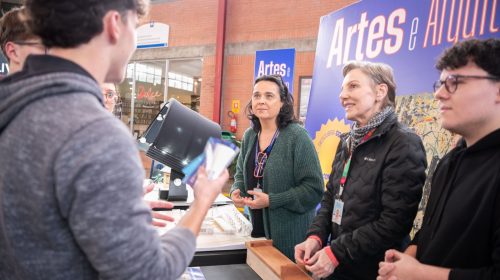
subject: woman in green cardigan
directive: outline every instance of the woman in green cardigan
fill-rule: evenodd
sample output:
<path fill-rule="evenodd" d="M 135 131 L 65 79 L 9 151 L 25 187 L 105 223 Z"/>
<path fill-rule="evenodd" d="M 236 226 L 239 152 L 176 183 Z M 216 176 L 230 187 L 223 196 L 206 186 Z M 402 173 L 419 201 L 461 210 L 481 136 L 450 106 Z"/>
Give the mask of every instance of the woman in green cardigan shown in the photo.
<path fill-rule="evenodd" d="M 235 176 L 235 181 L 231 189 L 231 198 L 237 207 L 247 206 L 250 210 L 250 215 L 253 226 L 252 236 L 272 239 L 274 246 L 288 257 L 293 260 L 295 244 L 300 243 L 305 237 L 306 232 L 312 221 L 315 214 L 315 208 L 320 201 L 324 188 L 322 173 L 318 157 L 313 144 L 305 129 L 298 124 L 294 115 L 293 104 L 293 97 L 289 92 L 280 75 L 266 75 L 256 79 L 251 100 L 246 107 L 246 112 L 253 125 L 244 133 L 240 154 L 238 158 Z"/>

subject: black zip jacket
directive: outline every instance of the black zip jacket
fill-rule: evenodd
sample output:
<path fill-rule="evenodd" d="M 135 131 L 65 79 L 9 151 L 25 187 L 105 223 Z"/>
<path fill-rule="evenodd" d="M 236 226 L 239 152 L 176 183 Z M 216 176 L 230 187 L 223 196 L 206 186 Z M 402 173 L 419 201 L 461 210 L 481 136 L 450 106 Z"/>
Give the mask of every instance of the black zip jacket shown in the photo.
<path fill-rule="evenodd" d="M 431 192 L 422 227 L 411 244 L 417 245 L 417 259 L 422 263 L 444 267 L 451 268 L 449 279 L 500 279 L 500 128 L 486 136 L 470 147 L 466 147 L 464 140 L 441 160 L 433 176 Z"/>
<path fill-rule="evenodd" d="M 325 193 L 322 200 L 320 209 L 308 232 L 308 236 L 315 235 L 321 238 L 324 245 L 329 239 L 331 248 L 340 264 L 329 278 L 342 279 L 375 279 L 377 275 L 378 262 L 382 261 L 386 250 L 391 248 L 402 249 L 408 238 L 419 204 L 425 179 L 426 159 L 425 152 L 421 139 L 414 133 L 397 122 L 396 114 L 392 114 L 378 127 L 372 136 L 353 151 L 350 169 L 342 196 L 344 204 L 343 215 L 340 226 L 332 222 L 332 214 L 335 198 L 338 193 L 344 164 L 349 158 L 348 146 L 345 137 L 342 137 L 338 147 Z"/>

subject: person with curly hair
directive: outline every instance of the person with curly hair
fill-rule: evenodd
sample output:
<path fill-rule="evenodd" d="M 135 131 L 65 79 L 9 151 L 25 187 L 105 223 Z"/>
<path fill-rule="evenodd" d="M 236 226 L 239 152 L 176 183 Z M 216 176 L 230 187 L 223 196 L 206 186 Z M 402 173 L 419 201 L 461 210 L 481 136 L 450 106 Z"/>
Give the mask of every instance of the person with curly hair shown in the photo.
<path fill-rule="evenodd" d="M 395 250 L 388 250 L 385 255 L 385 261 L 380 264 L 378 280 L 447 279 L 453 280 L 458 279 L 500 279 L 500 111 L 500 39 L 493 38 L 485 40 L 475 39 L 461 42 L 447 49 L 438 61 L 436 67 L 441 72 L 440 79 L 434 83 L 435 98 L 439 101 L 441 127 L 462 136 L 462 141 L 441 159 L 432 178 L 430 195 L 421 228 L 406 251 L 402 253 Z"/>

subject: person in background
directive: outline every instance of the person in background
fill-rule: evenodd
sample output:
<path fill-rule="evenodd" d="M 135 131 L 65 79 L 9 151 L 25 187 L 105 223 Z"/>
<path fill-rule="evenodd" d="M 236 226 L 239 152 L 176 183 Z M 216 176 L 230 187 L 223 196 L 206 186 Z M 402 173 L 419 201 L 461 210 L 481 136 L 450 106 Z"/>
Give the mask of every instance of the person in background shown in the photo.
<path fill-rule="evenodd" d="M 384 252 L 391 248 L 404 248 L 409 240 L 409 235 L 422 193 L 422 189 L 425 179 L 426 159 L 425 152 L 421 139 L 413 132 L 398 122 L 394 109 L 395 105 L 396 86 L 391 67 L 383 63 L 361 62 L 352 61 L 346 64 L 343 69 L 344 78 L 339 98 L 341 105 L 345 108 L 346 119 L 353 121 L 350 131 L 341 135 L 327 186 L 319 211 L 307 233 L 308 238 L 295 247 L 295 259 L 316 277 L 331 279 L 376 279 L 378 264 L 384 257 Z"/>
<path fill-rule="evenodd" d="M 392 279 L 430 279 L 434 280 L 447 279 L 500 279 L 500 111 L 500 39 L 495 39 L 463 41 L 444 51 L 437 63 L 436 68 L 441 71 L 440 78 L 434 85 L 435 97 L 439 103 L 442 127 L 463 137 L 456 147 L 443 157 L 434 172 L 431 184 L 431 191 L 422 226 L 404 254 L 393 249 L 386 252 L 385 261 L 380 264 L 378 280 Z"/>
<path fill-rule="evenodd" d="M 252 97 L 246 108 L 247 114 L 253 125 L 244 134 L 231 192 L 231 197 L 237 207 L 246 206 L 250 208 L 250 215 L 253 226 L 252 237 L 265 237 L 273 240 L 273 245 L 288 257 L 293 259 L 293 251 L 294 245 L 305 237 L 305 233 L 315 214 L 315 208 L 320 201 L 324 186 L 319 160 L 312 141 L 303 127 L 298 124 L 294 116 L 293 99 L 280 75 L 266 75 L 255 79 Z"/>
<path fill-rule="evenodd" d="M 114 83 L 102 83 L 101 86 L 101 91 L 103 95 L 105 108 L 111 113 L 115 114 L 116 110 L 116 102 L 118 98 L 118 95 L 116 91 L 116 87 Z M 160 212 L 154 211 L 152 213 L 153 218 L 152 225 L 159 227 L 164 227 L 168 224 L 165 222 L 172 222 L 175 220 L 170 216 L 164 214 Z M 146 204 L 152 209 L 156 208 L 163 209 L 173 209 L 173 204 L 164 200 L 149 200 L 145 199 Z M 145 180 L 146 185 L 144 187 L 144 195 L 146 195 L 154 190 L 155 184 L 153 183 L 148 183 L 148 179 Z"/>
<path fill-rule="evenodd" d="M 32 34 L 24 24 L 21 18 L 21 16 L 24 10 L 24 6 L 20 8 L 15 8 L 4 14 L 0 21 L 0 45 L 3 53 L 9 64 L 9 74 L 17 72 L 22 69 L 24 62 L 28 55 L 35 54 L 43 54 L 47 53 L 47 49 L 43 44 L 38 36 Z"/>
<path fill-rule="evenodd" d="M 0 80 L 0 190 L 0 279 L 176 279 L 182 274 L 194 255 L 196 239 L 203 219 L 228 178 L 227 170 L 216 180 L 208 180 L 204 169 L 200 169 L 194 189 L 194 200 L 189 210 L 173 229 L 161 237 L 151 224 L 153 215 L 142 199 L 144 171 L 135 142 L 127 128 L 104 108 L 100 84 L 107 82 L 119 82 L 123 79 L 127 63 L 135 49 L 138 20 L 144 16 L 148 9 L 149 0 L 81 1 L 65 0 L 26 0 L 26 21 L 33 33 L 43 40 L 43 45 L 50 48 L 50 55 L 28 56 L 21 71 Z"/>
<path fill-rule="evenodd" d="M 104 99 L 104 103 L 105 107 L 109 112 L 114 113 L 116 103 L 117 103 L 118 96 L 116 91 L 116 87 L 114 83 L 105 83 L 101 85 L 101 88 Z"/>
<path fill-rule="evenodd" d="M 103 94 L 104 100 L 104 104 L 107 110 L 114 114 L 118 119 L 121 119 L 122 109 L 122 105 L 120 100 L 120 96 L 116 86 L 114 83 L 105 83 L 101 85 L 101 89 Z"/>

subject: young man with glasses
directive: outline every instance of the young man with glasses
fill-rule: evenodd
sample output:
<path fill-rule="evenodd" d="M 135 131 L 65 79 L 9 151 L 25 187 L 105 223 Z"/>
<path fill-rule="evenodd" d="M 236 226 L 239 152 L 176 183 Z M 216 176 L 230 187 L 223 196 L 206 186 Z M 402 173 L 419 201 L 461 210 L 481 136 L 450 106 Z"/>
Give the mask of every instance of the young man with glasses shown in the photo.
<path fill-rule="evenodd" d="M 495 39 L 482 40 L 473 40 L 462 42 L 445 51 L 437 64 L 437 69 L 441 71 L 440 80 L 435 83 L 435 97 L 439 102 L 442 127 L 463 137 L 456 147 L 443 157 L 433 176 L 430 196 L 422 227 L 404 254 L 393 250 L 386 251 L 385 261 L 380 264 L 378 280 L 393 279 L 403 280 L 408 279 L 500 279 L 500 55 L 500 39 Z"/>
<path fill-rule="evenodd" d="M 32 54 L 46 54 L 48 49 L 44 46 L 39 37 L 32 34 L 25 26 L 20 16 L 24 10 L 24 8 L 15 8 L 5 14 L 0 21 L 0 43 L 2 51 L 9 64 L 9 74 L 12 74 L 21 70 L 27 57 Z"/>

